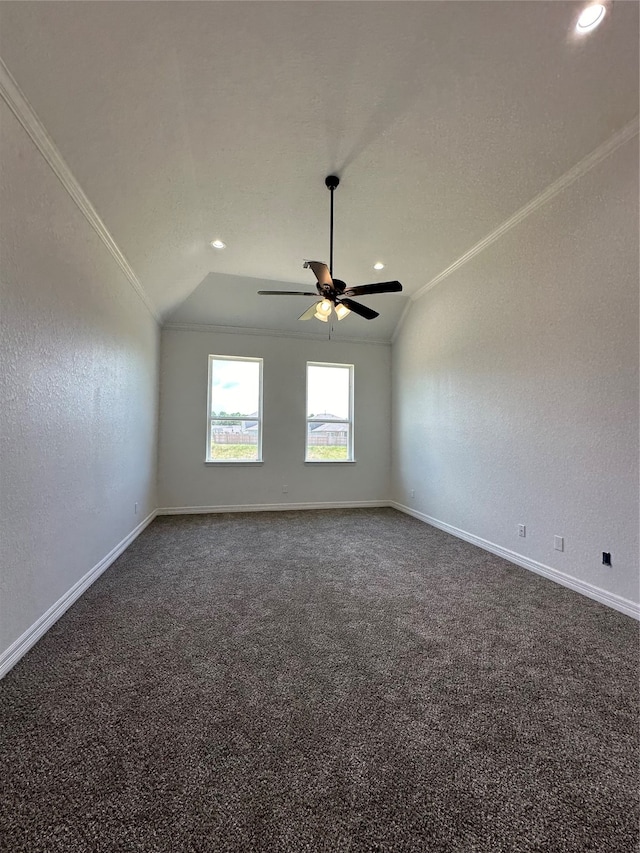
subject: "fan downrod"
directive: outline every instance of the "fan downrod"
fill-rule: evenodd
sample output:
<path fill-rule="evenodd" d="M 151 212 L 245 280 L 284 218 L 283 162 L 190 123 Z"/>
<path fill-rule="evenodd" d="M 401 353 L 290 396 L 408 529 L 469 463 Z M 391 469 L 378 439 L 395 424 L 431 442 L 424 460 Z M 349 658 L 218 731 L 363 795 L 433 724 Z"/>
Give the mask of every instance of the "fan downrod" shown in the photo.
<path fill-rule="evenodd" d="M 330 257 L 329 266 L 330 276 L 333 276 L 333 240 L 334 218 L 334 191 L 339 184 L 339 177 L 335 175 L 330 175 L 325 178 L 325 184 L 331 193 L 330 200 Z"/>

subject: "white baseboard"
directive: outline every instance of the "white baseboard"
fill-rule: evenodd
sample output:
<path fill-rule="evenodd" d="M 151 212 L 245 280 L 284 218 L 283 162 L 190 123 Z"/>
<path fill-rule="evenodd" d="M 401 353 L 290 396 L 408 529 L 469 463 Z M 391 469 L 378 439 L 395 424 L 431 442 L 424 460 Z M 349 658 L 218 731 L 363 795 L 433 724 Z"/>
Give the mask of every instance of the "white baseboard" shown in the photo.
<path fill-rule="evenodd" d="M 242 505 L 196 506 L 184 507 L 170 507 L 160 508 L 156 511 L 156 515 L 209 514 L 244 512 L 332 509 L 389 507 L 390 503 L 387 499 L 377 501 L 354 501 L 330 502 L 282 503 Z"/>
<path fill-rule="evenodd" d="M 125 550 L 144 529 L 149 525 L 156 515 L 155 510 L 135 528 L 98 563 L 76 583 L 0 656 L 0 678 L 1 680 L 65 612 L 86 590 Z"/>
<path fill-rule="evenodd" d="M 389 505 L 396 509 L 481 548 L 524 568 L 534 572 L 640 621 L 640 604 L 612 593 L 515 552 L 481 538 L 406 506 L 394 501 L 390 501 Z"/>

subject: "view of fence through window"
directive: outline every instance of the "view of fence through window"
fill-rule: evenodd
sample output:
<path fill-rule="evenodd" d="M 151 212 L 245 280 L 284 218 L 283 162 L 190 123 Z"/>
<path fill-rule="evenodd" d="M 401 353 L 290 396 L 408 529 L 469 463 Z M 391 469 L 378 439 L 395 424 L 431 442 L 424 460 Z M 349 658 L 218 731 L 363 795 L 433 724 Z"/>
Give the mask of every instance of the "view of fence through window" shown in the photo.
<path fill-rule="evenodd" d="M 261 461 L 262 405 L 262 359 L 237 358 L 211 355 L 209 359 L 209 425 L 207 447 L 207 461 Z"/>
<path fill-rule="evenodd" d="M 307 367 L 307 414 L 306 461 L 353 461 L 352 405 L 353 365 L 345 365 L 316 363 L 308 362 Z"/>

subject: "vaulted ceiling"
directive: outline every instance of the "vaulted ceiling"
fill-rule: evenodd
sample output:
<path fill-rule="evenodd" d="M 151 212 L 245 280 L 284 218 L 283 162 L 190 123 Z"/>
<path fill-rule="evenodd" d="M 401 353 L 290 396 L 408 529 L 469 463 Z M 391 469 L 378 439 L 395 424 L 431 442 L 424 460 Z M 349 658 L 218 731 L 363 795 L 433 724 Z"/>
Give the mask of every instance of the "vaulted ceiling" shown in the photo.
<path fill-rule="evenodd" d="M 352 315 L 336 327 L 335 336 L 389 340 L 409 299 L 579 162 L 632 122 L 638 111 L 638 3 L 615 2 L 598 30 L 577 38 L 574 24 L 584 4 L 568 2 L 187 2 L 1 2 L 0 55 L 164 320 L 323 334 L 319 322 L 299 323 L 297 317 L 311 302 L 303 297 L 259 297 L 258 288 L 308 289 L 315 281 L 302 259 L 328 260 L 329 196 L 323 178 L 333 172 L 342 178 L 336 196 L 334 273 L 351 285 L 399 278 L 405 292 L 361 299 L 382 314 L 371 322 Z M 217 252 L 208 243 L 216 237 L 228 246 Z M 376 260 L 385 263 L 384 271 L 373 271 Z"/>

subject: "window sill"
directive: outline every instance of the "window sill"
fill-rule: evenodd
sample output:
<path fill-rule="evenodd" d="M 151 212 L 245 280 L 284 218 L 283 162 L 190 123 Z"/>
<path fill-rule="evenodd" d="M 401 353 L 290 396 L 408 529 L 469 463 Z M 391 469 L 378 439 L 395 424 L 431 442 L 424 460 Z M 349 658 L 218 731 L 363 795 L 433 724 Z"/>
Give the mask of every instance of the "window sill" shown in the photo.
<path fill-rule="evenodd" d="M 344 460 L 315 460 L 305 459 L 305 464 L 316 465 L 316 464 L 329 465 L 333 465 L 356 464 L 356 459 Z"/>
<path fill-rule="evenodd" d="M 214 465 L 212 466 L 221 465 L 248 466 L 260 466 L 264 464 L 264 460 L 205 460 L 204 463 L 206 465 Z"/>

